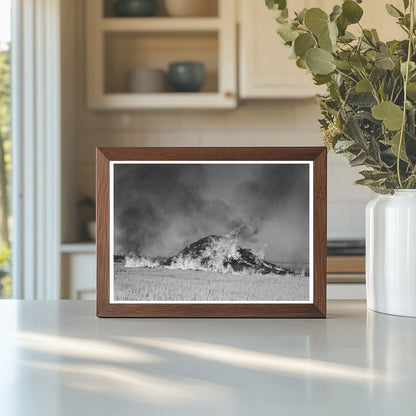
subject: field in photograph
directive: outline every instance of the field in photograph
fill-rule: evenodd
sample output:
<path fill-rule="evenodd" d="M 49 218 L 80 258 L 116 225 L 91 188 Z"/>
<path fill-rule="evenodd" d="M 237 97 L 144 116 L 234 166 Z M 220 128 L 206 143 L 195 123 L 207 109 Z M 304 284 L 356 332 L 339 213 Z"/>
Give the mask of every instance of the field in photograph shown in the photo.
<path fill-rule="evenodd" d="M 160 268 L 144 268 L 126 267 L 115 263 L 114 268 L 114 301 L 251 301 L 307 301 L 309 297 L 309 276 L 300 275 L 239 275 L 227 273 L 220 273 L 201 271 Z"/>

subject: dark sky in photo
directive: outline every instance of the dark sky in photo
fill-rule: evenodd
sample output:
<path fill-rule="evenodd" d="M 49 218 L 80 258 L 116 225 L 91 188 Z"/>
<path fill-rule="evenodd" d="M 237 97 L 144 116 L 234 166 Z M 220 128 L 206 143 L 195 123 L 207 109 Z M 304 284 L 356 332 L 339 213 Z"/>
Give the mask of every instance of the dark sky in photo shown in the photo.
<path fill-rule="evenodd" d="M 232 233 L 238 237 L 242 245 L 257 251 L 263 249 L 267 260 L 294 262 L 309 262 L 309 165 L 301 164 L 115 164 L 114 169 L 114 254 L 134 254 L 152 257 L 165 257 L 175 254 L 190 243 L 209 235 L 225 236 Z"/>

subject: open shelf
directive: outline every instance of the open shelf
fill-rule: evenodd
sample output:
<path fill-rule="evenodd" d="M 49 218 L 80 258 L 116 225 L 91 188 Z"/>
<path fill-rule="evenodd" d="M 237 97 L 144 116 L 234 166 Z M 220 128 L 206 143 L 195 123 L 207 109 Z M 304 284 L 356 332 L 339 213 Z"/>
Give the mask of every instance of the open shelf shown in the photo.
<path fill-rule="evenodd" d="M 237 104 L 236 47 L 236 11 L 234 2 L 227 0 L 211 0 L 216 6 L 216 16 L 192 17 L 169 17 L 161 6 L 157 17 L 114 17 L 113 0 L 90 0 L 86 3 L 87 11 L 87 79 L 88 107 L 96 110 L 127 109 L 167 109 L 171 108 L 196 109 L 226 109 L 235 108 Z M 144 68 L 162 70 L 167 74 L 170 62 L 194 61 L 203 63 L 205 70 L 205 81 L 200 91 L 193 93 L 176 93 L 169 84 L 156 93 L 141 93 L 131 92 L 129 86 L 129 75 L 132 71 Z"/>
<path fill-rule="evenodd" d="M 165 17 L 145 18 L 116 18 L 110 18 L 102 19 L 101 24 L 102 30 L 108 32 L 115 31 L 119 32 L 126 31 L 149 32 L 184 31 L 192 31 L 196 32 L 201 31 L 209 31 L 218 30 L 220 27 L 220 20 L 214 17 L 182 18 Z"/>
<path fill-rule="evenodd" d="M 105 34 L 104 44 L 105 64 L 105 83 L 104 90 L 105 94 L 130 94 L 128 87 L 129 71 L 139 68 L 145 68 L 160 69 L 165 71 L 167 77 L 169 64 L 176 61 L 196 61 L 204 63 L 206 76 L 201 91 L 196 93 L 191 93 L 193 96 L 203 93 L 218 93 L 218 41 L 216 32 L 193 33 L 183 32 L 144 33 L 130 32 L 113 32 Z M 173 98 L 176 100 L 186 98 L 190 93 L 182 93 Z M 175 93 L 168 84 L 165 92 L 155 94 L 170 94 Z"/>
<path fill-rule="evenodd" d="M 67 243 L 62 243 L 60 249 L 61 253 L 70 254 L 83 253 L 88 254 L 92 254 L 96 253 L 96 246 L 95 242 L 85 241 L 87 242 Z"/>
<path fill-rule="evenodd" d="M 204 7 L 205 11 L 201 14 L 195 17 L 218 17 L 219 13 L 219 0 L 204 0 Z M 99 0 L 103 6 L 103 11 L 102 16 L 105 18 L 109 18 L 116 17 L 115 12 L 115 4 L 117 0 Z M 169 15 L 168 10 L 165 3 L 166 0 L 157 0 L 157 13 L 155 17 L 141 17 L 140 20 L 147 19 L 153 19 L 159 17 L 175 18 Z M 121 17 L 121 19 L 126 20 L 135 19 L 130 17 Z M 194 19 L 194 17 L 190 17 L 186 17 L 186 19 Z"/>
<path fill-rule="evenodd" d="M 222 97 L 215 93 L 187 93 L 143 94 L 126 94 L 106 94 L 102 96 L 99 103 L 95 108 L 108 109 L 114 108 L 121 109 L 202 109 L 235 108 L 235 103 L 232 97 Z"/>

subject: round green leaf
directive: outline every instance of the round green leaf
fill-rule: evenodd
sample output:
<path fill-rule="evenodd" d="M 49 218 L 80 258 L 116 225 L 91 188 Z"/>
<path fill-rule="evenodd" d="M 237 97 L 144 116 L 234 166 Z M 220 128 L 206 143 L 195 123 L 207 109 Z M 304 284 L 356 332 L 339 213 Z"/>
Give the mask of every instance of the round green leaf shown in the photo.
<path fill-rule="evenodd" d="M 350 24 L 353 24 L 358 23 L 363 15 L 363 10 L 355 1 L 351 0 L 347 0 L 343 3 L 342 7 L 343 13 L 342 15 L 346 21 Z"/>
<path fill-rule="evenodd" d="M 362 56 L 358 54 L 353 54 L 350 58 L 349 63 L 355 68 L 359 70 L 363 69 L 368 63 L 368 61 Z"/>
<path fill-rule="evenodd" d="M 356 91 L 359 92 L 371 92 L 371 83 L 367 80 L 364 79 L 364 80 L 359 81 L 356 85 Z"/>
<path fill-rule="evenodd" d="M 307 69 L 306 61 L 305 58 L 301 57 L 298 57 L 296 61 L 297 68 L 298 67 L 302 69 Z"/>
<path fill-rule="evenodd" d="M 321 75 L 317 74 L 313 76 L 313 79 L 316 85 L 322 85 L 330 83 L 331 79 L 331 75 L 327 74 L 328 75 Z"/>
<path fill-rule="evenodd" d="M 348 70 L 352 69 L 352 66 L 350 62 L 342 60 L 337 60 L 333 61 L 334 65 L 338 68 L 342 70 Z"/>
<path fill-rule="evenodd" d="M 303 23 L 304 21 L 305 16 L 307 9 L 306 8 L 302 9 L 299 13 L 294 13 L 296 14 L 296 18 L 299 22 Z"/>
<path fill-rule="evenodd" d="M 375 29 L 371 29 L 371 31 L 373 38 L 376 42 L 379 42 L 380 41 L 377 30 Z"/>
<path fill-rule="evenodd" d="M 400 147 L 400 132 L 398 132 L 398 133 L 394 135 L 391 141 L 383 140 L 381 142 L 386 145 L 390 146 L 391 150 L 396 157 L 399 156 L 400 159 L 406 162 L 408 162 L 408 160 L 406 152 L 406 145 L 405 140 L 402 141 L 402 145 Z M 400 157 L 399 154 L 399 147 L 400 149 Z"/>
<path fill-rule="evenodd" d="M 306 55 L 306 62 L 310 71 L 314 74 L 322 75 L 326 75 L 334 71 L 335 67 L 336 66 L 332 63 L 333 59 L 333 55 L 331 53 L 319 48 L 313 48 L 308 51 Z"/>
<path fill-rule="evenodd" d="M 331 22 L 335 22 L 342 13 L 342 7 L 338 5 L 335 5 L 331 14 L 330 13 L 330 18 Z"/>
<path fill-rule="evenodd" d="M 408 83 L 407 88 L 407 94 L 408 98 L 415 100 L 416 100 L 416 82 L 410 82 L 412 83 Z"/>
<path fill-rule="evenodd" d="M 392 16 L 397 18 L 402 17 L 405 15 L 398 9 L 394 6 L 390 4 L 386 4 L 385 7 L 388 13 Z"/>
<path fill-rule="evenodd" d="M 341 14 L 336 21 L 337 26 L 340 36 L 344 36 L 346 32 L 347 26 L 348 28 L 348 23 L 345 18 Z"/>
<path fill-rule="evenodd" d="M 376 58 L 375 63 L 376 67 L 386 70 L 391 70 L 394 68 L 395 64 L 392 58 L 393 57 L 390 57 L 380 56 Z"/>
<path fill-rule="evenodd" d="M 318 35 L 318 44 L 320 48 L 325 50 L 329 52 L 332 52 L 334 46 L 331 40 L 328 29 Z"/>
<path fill-rule="evenodd" d="M 296 56 L 304 58 L 309 49 L 313 48 L 316 44 L 315 39 L 308 33 L 304 33 L 299 35 L 296 39 L 294 43 L 294 48 L 296 55 Z"/>
<path fill-rule="evenodd" d="M 327 25 L 325 30 L 318 35 L 318 41 L 319 47 L 329 52 L 333 52 L 335 49 L 337 41 L 338 34 L 338 30 L 337 25 L 333 22 L 329 22 Z"/>
<path fill-rule="evenodd" d="M 402 62 L 400 67 L 400 71 L 404 78 L 406 75 L 407 70 L 407 66 L 406 62 Z M 409 64 L 409 73 L 414 73 L 412 72 L 416 71 L 416 65 L 414 62 L 410 61 Z"/>
<path fill-rule="evenodd" d="M 389 130 L 396 131 L 401 129 L 403 116 L 403 111 L 400 106 L 397 105 L 390 101 L 384 101 L 379 104 L 374 106 L 372 109 L 372 114 L 375 119 L 383 121 L 385 125 Z"/>
<path fill-rule="evenodd" d="M 338 36 L 338 28 L 336 24 L 337 23 L 331 22 L 328 25 L 329 34 L 333 45 L 336 45 Z"/>
<path fill-rule="evenodd" d="M 287 4 L 286 0 L 266 0 L 266 5 L 269 9 L 276 10 L 281 10 L 285 9 Z"/>
<path fill-rule="evenodd" d="M 326 30 L 329 19 L 327 14 L 323 10 L 319 8 L 312 8 L 307 10 L 305 14 L 304 23 L 309 30 L 316 35 L 318 35 Z"/>
<path fill-rule="evenodd" d="M 356 36 L 350 32 L 348 31 L 346 31 L 344 35 L 339 39 L 339 41 L 344 43 L 348 43 L 356 39 Z M 338 26 L 337 27 L 338 29 Z"/>
<path fill-rule="evenodd" d="M 298 35 L 298 32 L 292 29 L 292 28 L 289 24 L 283 23 L 285 24 L 280 24 L 278 28 L 278 33 L 286 43 L 289 43 L 295 40 Z"/>

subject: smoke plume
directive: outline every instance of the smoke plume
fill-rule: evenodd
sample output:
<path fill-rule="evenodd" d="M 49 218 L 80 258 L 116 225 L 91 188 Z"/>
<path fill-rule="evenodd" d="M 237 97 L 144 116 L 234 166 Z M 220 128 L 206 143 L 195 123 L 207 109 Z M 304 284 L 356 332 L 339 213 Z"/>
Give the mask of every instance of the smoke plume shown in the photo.
<path fill-rule="evenodd" d="M 265 256 L 271 260 L 298 261 L 307 261 L 309 249 L 308 239 L 309 229 L 309 165 L 257 164 L 114 164 L 114 253 L 126 255 L 130 253 L 154 258 L 174 255 L 188 244 L 208 235 L 230 236 L 255 249 L 265 249 Z"/>

